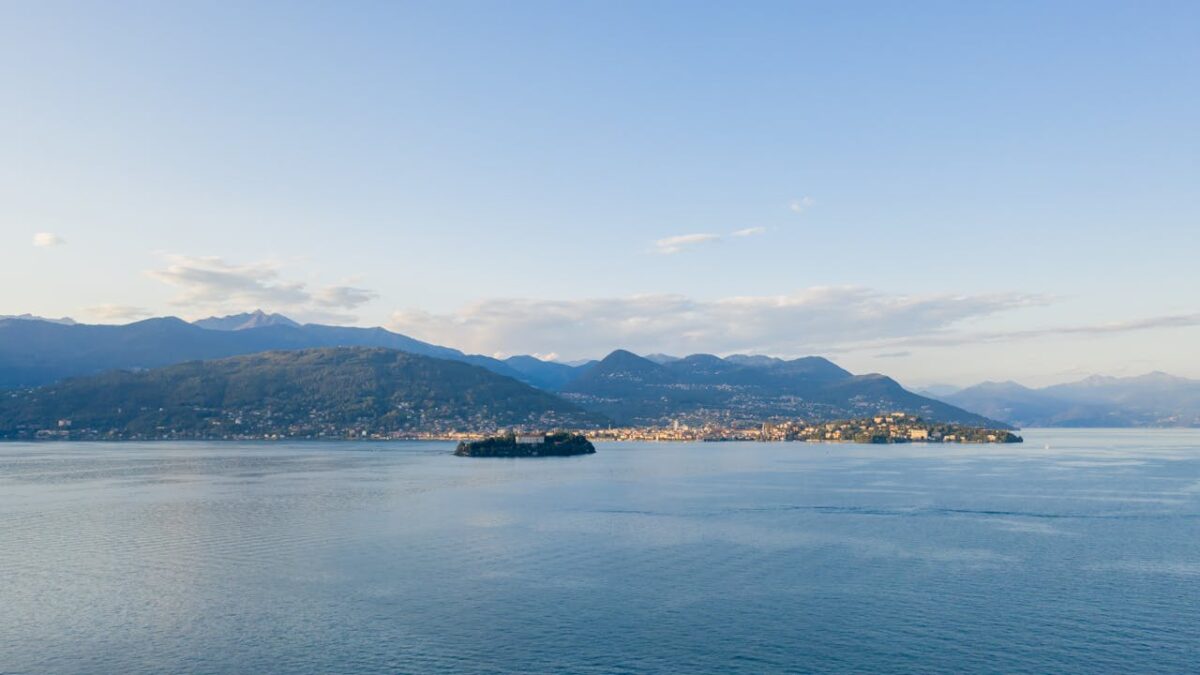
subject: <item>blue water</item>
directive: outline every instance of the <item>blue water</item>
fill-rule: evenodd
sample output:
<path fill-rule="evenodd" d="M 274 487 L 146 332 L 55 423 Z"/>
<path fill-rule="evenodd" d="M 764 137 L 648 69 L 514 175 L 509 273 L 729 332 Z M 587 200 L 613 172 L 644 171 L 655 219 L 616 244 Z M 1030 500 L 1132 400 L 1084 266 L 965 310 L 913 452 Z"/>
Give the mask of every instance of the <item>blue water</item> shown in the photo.
<path fill-rule="evenodd" d="M 0 673 L 528 672 L 1196 672 L 1200 663 L 1200 431 L 1026 431 L 1022 446 L 869 446 L 790 444 L 605 444 L 591 457 L 512 460 L 457 459 L 445 443 L 151 444 L 0 444 Z"/>

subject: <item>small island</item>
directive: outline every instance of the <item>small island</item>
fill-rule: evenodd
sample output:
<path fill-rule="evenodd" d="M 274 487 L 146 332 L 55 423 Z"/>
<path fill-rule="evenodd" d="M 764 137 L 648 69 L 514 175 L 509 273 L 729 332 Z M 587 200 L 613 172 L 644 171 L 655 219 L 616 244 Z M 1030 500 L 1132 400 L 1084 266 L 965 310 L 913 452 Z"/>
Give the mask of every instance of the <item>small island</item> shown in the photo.
<path fill-rule="evenodd" d="M 592 443 L 582 434 L 560 433 L 523 435 L 510 434 L 495 436 L 475 441 L 464 441 L 459 443 L 455 451 L 455 456 L 509 458 L 532 457 L 569 456 L 593 454 L 597 451 Z"/>

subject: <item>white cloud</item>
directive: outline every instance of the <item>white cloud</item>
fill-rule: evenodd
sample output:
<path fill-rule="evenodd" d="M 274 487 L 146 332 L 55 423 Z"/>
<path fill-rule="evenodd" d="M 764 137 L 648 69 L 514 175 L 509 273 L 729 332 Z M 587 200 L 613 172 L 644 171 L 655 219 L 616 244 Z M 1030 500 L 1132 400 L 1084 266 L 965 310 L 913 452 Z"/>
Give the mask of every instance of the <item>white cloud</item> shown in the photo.
<path fill-rule="evenodd" d="M 806 211 L 814 205 L 815 205 L 815 200 L 811 197 L 805 196 L 799 199 L 792 200 L 789 205 L 790 210 L 796 213 L 802 213 Z"/>
<path fill-rule="evenodd" d="M 736 237 L 744 237 L 762 234 L 766 232 L 766 227 L 753 227 L 737 230 L 731 233 L 731 236 Z"/>
<path fill-rule="evenodd" d="M 744 296 L 705 301 L 678 295 L 646 295 L 566 301 L 501 298 L 475 302 L 443 315 L 411 309 L 394 313 L 390 327 L 415 337 L 477 353 L 552 351 L 567 359 L 600 356 L 620 346 L 641 353 L 748 352 L 790 356 L 832 351 L 835 346 L 872 340 L 926 335 L 951 328 L 960 322 L 1045 302 L 1041 297 L 1017 293 L 966 296 L 958 295 L 891 295 L 859 287 L 814 287 L 779 296 Z"/>
<path fill-rule="evenodd" d="M 353 308 L 375 299 L 377 295 L 374 291 L 348 286 L 332 286 L 319 289 L 312 293 L 312 299 L 315 304 L 323 307 L 346 308 Z"/>
<path fill-rule="evenodd" d="M 245 264 L 234 264 L 217 257 L 201 257 L 169 255 L 167 268 L 147 271 L 149 276 L 181 289 L 171 304 L 197 314 L 235 313 L 260 308 L 270 311 L 288 312 L 312 320 L 353 321 L 354 317 L 338 310 L 351 310 L 377 297 L 373 291 L 349 286 L 328 286 L 310 290 L 305 283 L 282 280 L 278 263 L 268 261 Z"/>
<path fill-rule="evenodd" d="M 103 304 L 86 308 L 85 312 L 89 315 L 101 321 L 109 321 L 132 320 L 151 315 L 151 311 L 140 307 L 111 304 Z"/>
<path fill-rule="evenodd" d="M 654 242 L 654 249 L 657 254 L 668 255 L 679 253 L 691 247 L 701 244 L 717 242 L 727 238 L 742 238 L 766 233 L 767 228 L 759 226 L 740 229 L 725 235 L 706 233 L 699 233 L 680 235 L 663 238 Z"/>
<path fill-rule="evenodd" d="M 668 237 L 657 240 L 654 244 L 657 253 L 667 255 L 678 253 L 688 247 L 698 244 L 716 241 L 720 239 L 720 235 L 704 233 L 695 233 Z"/>
<path fill-rule="evenodd" d="M 950 347 L 968 344 L 993 344 L 1035 339 L 1080 335 L 1093 337 L 1163 329 L 1200 327 L 1200 312 L 1166 315 L 1116 322 L 990 332 L 934 331 L 924 335 L 917 335 L 873 341 L 868 347 L 877 349 L 883 347 Z"/>
<path fill-rule="evenodd" d="M 50 247 L 62 245 L 66 243 L 65 239 L 53 233 L 41 232 L 34 235 L 31 241 L 35 247 Z"/>

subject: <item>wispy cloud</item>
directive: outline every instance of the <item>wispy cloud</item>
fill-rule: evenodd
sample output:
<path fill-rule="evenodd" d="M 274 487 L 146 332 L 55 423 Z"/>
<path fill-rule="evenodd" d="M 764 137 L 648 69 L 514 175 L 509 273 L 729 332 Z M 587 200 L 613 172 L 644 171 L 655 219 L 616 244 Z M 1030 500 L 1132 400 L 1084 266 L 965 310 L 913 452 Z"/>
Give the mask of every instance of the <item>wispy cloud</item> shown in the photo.
<path fill-rule="evenodd" d="M 230 263 L 221 258 L 168 255 L 166 268 L 147 271 L 149 276 L 179 289 L 179 294 L 170 302 L 195 314 L 238 312 L 259 308 L 293 313 L 310 319 L 352 321 L 355 317 L 345 313 L 377 297 L 373 291 L 350 286 L 328 286 L 310 289 L 306 283 L 283 280 L 279 264 L 269 261 L 241 264 Z"/>
<path fill-rule="evenodd" d="M 761 227 L 752 227 L 733 231 L 730 236 L 737 237 L 745 237 L 757 235 L 765 233 L 768 229 Z"/>
<path fill-rule="evenodd" d="M 1200 312 L 1166 315 L 1126 321 L 1045 329 L 1033 331 L 1025 331 L 1013 334 L 1019 335 L 1024 333 L 1031 337 L 1037 337 L 1050 334 L 1084 334 L 1097 335 L 1113 333 L 1121 333 L 1162 328 L 1171 328 L 1190 327 L 1200 325 Z"/>
<path fill-rule="evenodd" d="M 805 196 L 801 198 L 792 200 L 789 205 L 790 210 L 796 213 L 803 213 L 816 204 L 815 200 L 811 197 Z"/>
<path fill-rule="evenodd" d="M 657 253 L 667 255 L 678 253 L 689 247 L 699 244 L 707 243 L 716 241 L 720 239 L 720 235 L 704 233 L 695 233 L 691 234 L 678 235 L 660 239 L 654 242 L 655 249 Z"/>
<path fill-rule="evenodd" d="M 139 307 L 113 304 L 102 304 L 86 308 L 85 311 L 88 315 L 102 321 L 109 321 L 132 320 L 151 315 L 151 310 Z"/>
<path fill-rule="evenodd" d="M 743 238 L 765 234 L 769 229 L 762 226 L 753 226 L 732 231 L 727 234 L 705 233 L 695 233 L 671 236 L 656 240 L 653 247 L 654 252 L 664 255 L 671 255 L 679 253 L 702 244 L 712 243 L 731 238 Z M 815 200 L 808 195 L 790 202 L 789 208 L 796 213 L 802 213 L 815 204 Z"/>
<path fill-rule="evenodd" d="M 1200 312 L 1188 313 L 1165 315 L 1118 322 L 1037 328 L 1033 329 L 1001 331 L 961 331 L 939 330 L 927 334 L 877 340 L 841 347 L 838 351 L 857 351 L 890 347 L 950 347 L 968 344 L 991 344 L 1067 336 L 1099 336 L 1162 329 L 1200 327 Z"/>
<path fill-rule="evenodd" d="M 659 254 L 666 255 L 676 254 L 698 245 L 718 242 L 727 238 L 743 238 L 762 234 L 768 231 L 766 227 L 750 227 L 737 230 L 725 235 L 710 233 L 699 233 L 680 235 L 663 238 L 654 242 L 654 251 Z"/>
<path fill-rule="evenodd" d="M 321 307 L 342 308 L 355 308 L 376 298 L 377 294 L 371 290 L 347 286 L 332 286 L 314 290 L 311 296 L 313 303 Z"/>
<path fill-rule="evenodd" d="M 778 296 L 745 296 L 701 301 L 678 295 L 646 295 L 569 301 L 503 298 L 483 300 L 442 315 L 413 309 L 394 313 L 391 327 L 416 337 L 480 353 L 527 353 L 537 350 L 551 350 L 569 359 L 601 355 L 618 346 L 644 353 L 740 352 L 797 355 L 832 351 L 830 347 L 880 338 L 911 338 L 945 330 L 963 321 L 1044 303 L 1042 297 L 1019 293 L 976 295 L 892 295 L 860 287 L 813 287 Z"/>
<path fill-rule="evenodd" d="M 67 242 L 65 239 L 58 235 L 46 232 L 41 232 L 34 235 L 32 239 L 32 244 L 36 247 L 51 247 L 63 245 Z"/>

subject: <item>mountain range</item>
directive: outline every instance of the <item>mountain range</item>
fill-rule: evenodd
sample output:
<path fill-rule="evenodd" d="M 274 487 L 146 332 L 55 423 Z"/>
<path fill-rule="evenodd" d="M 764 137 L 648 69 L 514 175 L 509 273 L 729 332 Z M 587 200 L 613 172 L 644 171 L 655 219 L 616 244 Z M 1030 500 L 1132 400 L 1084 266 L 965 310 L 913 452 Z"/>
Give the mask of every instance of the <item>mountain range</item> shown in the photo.
<path fill-rule="evenodd" d="M 144 383 L 159 383 L 149 389 L 162 398 L 164 409 L 171 407 L 170 386 L 182 386 L 178 377 L 221 379 L 233 356 L 340 348 L 376 348 L 472 366 L 520 386 L 523 396 L 550 396 L 568 409 L 543 404 L 543 413 L 561 416 L 565 410 L 583 411 L 606 423 L 653 425 L 674 422 L 740 424 L 782 418 L 817 420 L 856 417 L 890 411 L 905 411 L 928 419 L 984 426 L 1004 426 L 982 416 L 906 390 L 893 380 L 881 375 L 854 375 L 825 359 L 816 356 L 787 360 L 763 356 L 732 355 L 724 358 L 702 354 L 680 357 L 657 355 L 644 358 L 619 349 L 602 360 L 570 365 L 521 356 L 498 359 L 423 342 L 382 328 L 361 328 L 299 323 L 281 315 L 259 311 L 231 316 L 212 317 L 191 323 L 172 317 L 155 318 L 119 326 L 48 322 L 34 319 L 0 320 L 0 387 L 23 392 L 9 397 L 28 403 L 50 399 L 29 397 L 28 390 L 48 392 L 69 386 L 69 391 L 105 399 L 107 387 L 126 393 L 140 391 Z M 470 412 L 440 409 L 439 414 L 425 417 L 429 424 L 466 419 Z M 471 399 L 486 410 L 500 407 L 486 393 Z M 73 419 L 87 412 L 77 413 L 68 408 L 45 408 L 51 414 Z M 303 373 L 287 367 L 278 354 L 269 364 L 298 377 Z M 437 383 L 417 379 L 404 386 L 437 390 Z M 338 410 L 345 402 L 338 398 L 327 403 Z M 67 397 L 79 404 L 87 398 L 81 394 Z M 148 409 L 154 409 L 153 396 L 142 401 Z M 271 374 L 269 381 L 277 381 L 285 375 Z"/>
<path fill-rule="evenodd" d="M 590 428 L 608 422 L 604 417 L 585 411 L 555 395 L 473 365 L 382 348 L 342 347 L 266 352 L 209 361 L 196 361 L 139 372 L 117 370 L 10 393 L 0 398 L 0 438 L 30 438 L 50 430 L 55 434 L 84 438 L 144 438 L 315 437 L 377 436 L 420 431 L 486 431 L 513 426 Z"/>
<path fill-rule="evenodd" d="M 995 426 L 997 422 L 948 404 L 909 392 L 891 378 L 876 374 L 856 376 L 822 357 L 807 357 L 789 360 L 768 357 L 736 355 L 724 358 L 702 353 L 680 358 L 654 360 L 618 349 L 567 384 L 560 393 L 583 408 L 601 413 L 625 425 L 662 425 L 677 420 L 691 424 L 706 422 L 741 424 L 781 418 L 823 420 L 869 416 L 884 412 L 901 411 L 929 419 L 970 425 Z"/>
<path fill-rule="evenodd" d="M 1092 376 L 1079 381 L 1034 389 L 1012 382 L 985 382 L 938 398 L 946 402 L 1019 427 L 1044 426 L 1069 427 L 1200 426 L 1200 381 L 1154 372 L 1133 377 Z"/>
<path fill-rule="evenodd" d="M 301 324 L 281 314 L 275 313 L 267 313 L 261 310 L 257 310 L 253 312 L 220 317 L 214 316 L 192 322 L 196 326 L 207 329 L 232 331 L 280 325 L 298 328 Z"/>
<path fill-rule="evenodd" d="M 480 355 L 469 355 L 455 349 L 430 344 L 381 328 L 362 328 L 298 323 L 280 315 L 258 311 L 225 317 L 213 317 L 190 323 L 174 317 L 153 318 L 124 325 L 94 325 L 32 319 L 0 319 L 0 389 L 36 386 L 75 376 L 94 374 L 113 369 L 147 369 L 194 360 L 212 359 L 271 350 L 348 346 L 381 347 L 476 365 L 546 390 L 562 384 L 574 370 L 571 366 L 539 361 L 530 357 L 515 357 L 506 361 Z"/>
<path fill-rule="evenodd" d="M 637 355 L 619 349 L 601 360 L 564 364 L 522 355 L 499 359 L 428 343 L 384 329 L 299 323 L 283 315 L 257 311 L 230 316 L 211 317 L 190 323 L 174 317 L 153 318 L 124 325 L 93 325 L 26 315 L 0 317 L 0 389 L 26 389 L 117 370 L 137 372 L 195 361 L 216 360 L 271 351 L 351 347 L 380 348 L 475 366 L 565 400 L 618 424 L 662 424 L 674 421 L 736 423 L 787 417 L 814 420 L 856 417 L 887 411 L 905 411 L 930 419 L 966 424 L 1028 426 L 1200 426 L 1200 381 L 1160 373 L 1124 378 L 1094 376 L 1077 382 L 1034 389 L 1012 382 L 988 382 L 954 392 L 912 393 L 885 375 L 855 375 L 818 356 L 787 360 L 759 355 Z"/>

